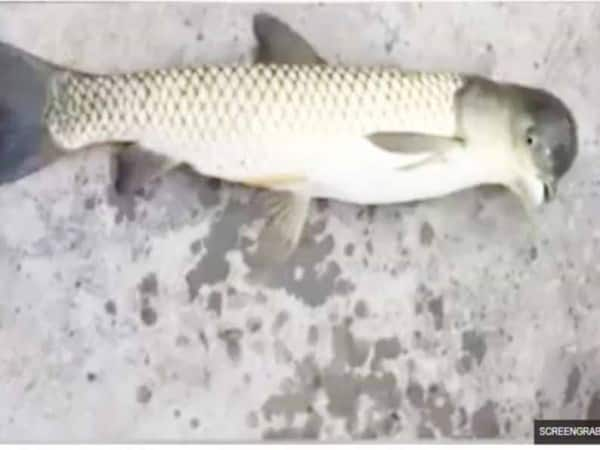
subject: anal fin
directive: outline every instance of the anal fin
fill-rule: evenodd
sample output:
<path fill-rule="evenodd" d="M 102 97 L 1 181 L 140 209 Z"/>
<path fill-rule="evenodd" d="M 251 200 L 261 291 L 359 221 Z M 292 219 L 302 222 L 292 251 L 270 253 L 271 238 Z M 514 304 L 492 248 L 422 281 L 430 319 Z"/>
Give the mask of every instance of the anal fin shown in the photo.
<path fill-rule="evenodd" d="M 257 248 L 248 261 L 252 267 L 266 267 L 276 264 L 285 262 L 296 249 L 300 240 L 308 214 L 311 198 L 307 189 L 300 189 L 295 191 L 266 192 L 263 198 L 264 206 L 267 217 L 266 222 L 258 237 Z"/>

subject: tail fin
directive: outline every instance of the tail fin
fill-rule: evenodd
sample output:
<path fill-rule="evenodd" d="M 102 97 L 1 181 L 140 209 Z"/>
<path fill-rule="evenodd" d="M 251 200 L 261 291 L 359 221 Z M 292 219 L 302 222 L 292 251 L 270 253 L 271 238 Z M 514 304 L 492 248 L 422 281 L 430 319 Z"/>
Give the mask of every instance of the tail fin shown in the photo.
<path fill-rule="evenodd" d="M 16 181 L 52 163 L 62 152 L 53 144 L 44 124 L 43 115 L 51 79 L 60 69 L 20 50 L 0 42 L 0 184 Z"/>

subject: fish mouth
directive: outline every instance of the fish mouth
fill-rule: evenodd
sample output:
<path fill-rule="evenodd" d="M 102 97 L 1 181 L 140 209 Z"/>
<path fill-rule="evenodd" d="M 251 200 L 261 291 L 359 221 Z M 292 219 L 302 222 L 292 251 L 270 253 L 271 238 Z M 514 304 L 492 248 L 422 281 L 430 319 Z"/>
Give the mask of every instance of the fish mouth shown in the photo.
<path fill-rule="evenodd" d="M 549 203 L 553 201 L 555 199 L 557 191 L 556 187 L 556 183 L 552 182 L 544 182 L 543 185 L 543 198 L 545 203 Z"/>

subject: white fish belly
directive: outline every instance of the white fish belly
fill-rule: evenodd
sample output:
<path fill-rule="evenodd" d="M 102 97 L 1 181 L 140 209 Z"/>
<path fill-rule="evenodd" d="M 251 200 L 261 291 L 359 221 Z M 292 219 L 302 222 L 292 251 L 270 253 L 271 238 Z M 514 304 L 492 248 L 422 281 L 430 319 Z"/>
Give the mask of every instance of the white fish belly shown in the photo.
<path fill-rule="evenodd" d="M 493 181 L 493 175 L 468 150 L 452 151 L 442 157 L 434 156 L 431 160 L 423 156 L 410 155 L 410 159 L 404 155 L 392 155 L 387 162 L 380 157 L 348 159 L 342 164 L 322 166 L 319 170 L 315 170 L 311 177 L 311 188 L 313 196 L 319 198 L 328 198 L 358 204 L 382 204 L 399 203 L 434 198 Z M 405 168 L 399 167 L 405 163 L 410 165 Z M 396 162 L 391 161 L 396 156 Z"/>

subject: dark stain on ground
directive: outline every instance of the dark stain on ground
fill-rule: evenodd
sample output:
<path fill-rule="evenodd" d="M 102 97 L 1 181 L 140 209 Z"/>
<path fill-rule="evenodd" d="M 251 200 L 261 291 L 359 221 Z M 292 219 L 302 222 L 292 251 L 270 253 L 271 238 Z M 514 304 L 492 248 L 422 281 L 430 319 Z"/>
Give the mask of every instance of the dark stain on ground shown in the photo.
<path fill-rule="evenodd" d="M 319 337 L 319 333 L 318 328 L 316 325 L 312 325 L 309 327 L 307 339 L 309 345 L 313 346 L 317 344 Z"/>
<path fill-rule="evenodd" d="M 116 309 L 116 304 L 112 301 L 107 301 L 104 306 L 105 312 L 110 315 L 116 315 L 117 310 Z"/>
<path fill-rule="evenodd" d="M 380 369 L 381 361 L 385 359 L 393 359 L 397 358 L 400 354 L 401 350 L 401 346 L 398 338 L 394 337 L 384 338 L 380 339 L 375 343 L 374 350 L 374 354 L 372 358 L 371 365 L 371 370 L 375 371 Z"/>
<path fill-rule="evenodd" d="M 175 345 L 178 347 L 185 347 L 189 346 L 191 342 L 189 338 L 187 336 L 183 335 L 178 335 L 175 340 Z"/>
<path fill-rule="evenodd" d="M 425 425 L 425 424 L 422 423 L 418 425 L 417 430 L 417 434 L 418 438 L 423 439 L 431 439 L 435 437 L 435 436 L 432 430 Z"/>
<path fill-rule="evenodd" d="M 529 254 L 530 260 L 533 261 L 537 259 L 538 255 L 538 250 L 536 246 L 532 246 L 530 249 Z"/>
<path fill-rule="evenodd" d="M 203 245 L 205 250 L 204 254 L 192 269 L 187 272 L 186 279 L 190 301 L 195 298 L 199 289 L 206 284 L 213 284 L 226 279 L 229 274 L 229 264 L 225 258 L 228 251 L 237 247 L 240 224 L 248 223 L 252 217 L 250 209 L 245 207 L 233 199 L 223 212 L 222 216 L 211 225 L 209 236 L 199 242 L 196 246 Z"/>
<path fill-rule="evenodd" d="M 191 419 L 190 420 L 190 428 L 195 429 L 199 427 L 199 420 L 197 418 L 193 418 Z"/>
<path fill-rule="evenodd" d="M 435 237 L 435 233 L 433 228 L 430 223 L 426 221 L 422 223 L 420 230 L 420 241 L 423 246 L 429 247 L 432 243 Z"/>
<path fill-rule="evenodd" d="M 400 417 L 396 412 L 393 412 L 380 419 L 372 421 L 359 436 L 363 439 L 375 439 L 381 437 L 386 437 L 393 436 L 402 430 L 402 423 Z"/>
<path fill-rule="evenodd" d="M 118 224 L 122 223 L 124 219 L 131 221 L 135 220 L 136 216 L 135 210 L 136 208 L 136 198 L 135 194 L 118 194 L 112 185 L 107 188 L 107 202 L 116 209 L 115 222 Z"/>
<path fill-rule="evenodd" d="M 440 330 L 442 328 L 444 317 L 443 301 L 443 297 L 440 296 L 433 299 L 428 302 L 428 310 L 432 315 L 434 319 L 434 326 L 436 330 Z"/>
<path fill-rule="evenodd" d="M 140 312 L 140 316 L 142 321 L 145 325 L 150 326 L 154 325 L 157 321 L 157 314 L 155 310 L 150 306 L 143 306 Z"/>
<path fill-rule="evenodd" d="M 274 320 L 272 327 L 272 334 L 277 334 L 289 319 L 289 315 L 285 310 L 281 310 L 277 315 Z"/>
<path fill-rule="evenodd" d="M 260 318 L 256 317 L 252 317 L 247 320 L 247 328 L 250 333 L 255 333 L 259 331 L 262 327 L 262 322 Z"/>
<path fill-rule="evenodd" d="M 334 326 L 332 333 L 332 347 L 336 353 L 332 364 L 343 368 L 345 363 L 350 367 L 360 367 L 366 362 L 369 352 L 369 342 L 354 338 L 347 323 Z"/>
<path fill-rule="evenodd" d="M 273 415 L 283 415 L 290 424 L 295 414 L 304 413 L 311 410 L 317 391 L 321 386 L 321 379 L 318 368 L 312 357 L 308 356 L 296 364 L 294 384 L 297 386 L 297 390 L 288 393 L 272 395 L 263 405 L 261 409 L 265 418 L 270 421 Z"/>
<path fill-rule="evenodd" d="M 137 388 L 136 393 L 136 398 L 139 403 L 147 404 L 151 399 L 152 397 L 152 391 L 147 386 L 143 385 L 142 385 Z"/>
<path fill-rule="evenodd" d="M 241 350 L 240 341 L 243 335 L 243 331 L 237 328 L 232 328 L 221 331 L 217 336 L 224 342 L 226 346 L 226 350 L 229 357 L 233 362 L 238 362 L 241 358 Z"/>
<path fill-rule="evenodd" d="M 348 243 L 344 248 L 344 254 L 349 257 L 351 257 L 354 253 L 355 248 L 354 244 L 350 243 Z"/>
<path fill-rule="evenodd" d="M 460 374 L 464 374 L 470 371 L 472 367 L 472 357 L 469 355 L 463 355 L 457 362 L 456 368 L 458 373 Z"/>
<path fill-rule="evenodd" d="M 317 241 L 317 236 L 323 232 L 325 225 L 325 220 L 312 224 L 307 224 L 298 248 L 287 262 L 270 268 L 268 280 L 263 282 L 267 285 L 276 288 L 283 288 L 310 306 L 318 306 L 323 304 L 329 296 L 335 293 L 347 294 L 355 288 L 351 281 L 340 277 L 341 271 L 339 265 L 332 261 L 327 262 L 327 256 L 333 251 L 334 241 L 330 235 Z M 265 216 L 260 200 L 260 195 L 255 195 L 247 206 L 232 197 L 222 215 L 211 224 L 211 231 L 209 236 L 201 241 L 205 251 L 197 263 L 187 273 L 185 277 L 188 288 L 190 300 L 194 299 L 199 289 L 206 284 L 213 284 L 225 280 L 229 275 L 230 269 L 225 257 L 229 250 L 241 250 L 244 260 L 251 268 L 252 254 L 249 249 L 252 244 L 250 240 L 240 236 L 240 225 L 251 224 L 257 220 L 263 220 Z M 304 268 L 304 276 L 299 280 L 295 280 L 294 273 L 297 266 Z M 325 270 L 317 273 L 316 267 L 319 263 L 326 263 Z M 222 186 L 230 186 L 224 182 Z M 195 244 L 196 248 L 201 244 Z"/>
<path fill-rule="evenodd" d="M 497 417 L 495 404 L 491 401 L 487 401 L 484 405 L 473 413 L 471 420 L 471 430 L 474 437 L 479 438 L 494 438 L 499 436 L 500 430 Z"/>
<path fill-rule="evenodd" d="M 434 389 L 430 388 L 428 392 L 428 396 L 424 406 L 431 423 L 439 432 L 443 436 L 452 436 L 452 415 L 454 412 L 455 408 L 449 395 L 443 387 L 439 387 L 436 385 Z"/>
<path fill-rule="evenodd" d="M 96 374 L 91 372 L 88 372 L 86 376 L 88 382 L 94 382 L 97 378 Z"/>
<path fill-rule="evenodd" d="M 474 357 L 478 364 L 482 364 L 481 363 L 486 353 L 487 349 L 484 337 L 473 330 L 469 330 L 462 333 L 462 349 L 466 352 L 470 354 Z"/>
<path fill-rule="evenodd" d="M 158 283 L 157 278 L 155 273 L 149 273 L 142 279 L 138 286 L 138 290 L 141 296 L 145 298 L 152 296 L 156 296 L 158 292 Z"/>
<path fill-rule="evenodd" d="M 204 207 L 210 207 L 215 206 L 220 202 L 221 182 L 217 179 L 200 176 L 192 169 L 188 168 L 189 169 L 188 173 L 193 185 L 197 187 L 197 196 Z"/>
<path fill-rule="evenodd" d="M 263 438 L 269 440 L 289 440 L 308 439 L 313 440 L 318 439 L 323 422 L 322 418 L 317 414 L 313 412 L 310 415 L 303 426 L 298 428 L 290 427 L 285 427 L 279 430 L 268 428 L 263 432 Z"/>
<path fill-rule="evenodd" d="M 274 288 L 283 288 L 289 293 L 297 297 L 307 305 L 315 307 L 323 305 L 329 297 L 335 293 L 345 295 L 350 293 L 356 288 L 350 279 L 340 278 L 341 272 L 340 266 L 334 261 L 327 261 L 327 256 L 332 252 L 334 245 L 334 238 L 330 234 L 318 241 L 316 237 L 323 231 L 325 222 L 321 221 L 313 224 L 307 224 L 298 248 L 285 263 L 274 267 L 269 271 L 269 277 L 264 283 Z M 303 267 L 303 275 L 299 280 L 294 276 L 296 266 Z M 252 257 L 246 248 L 244 254 L 246 262 L 252 261 Z M 317 272 L 317 267 L 320 263 L 325 264 L 325 269 Z"/>
<path fill-rule="evenodd" d="M 353 337 L 348 322 L 334 327 L 332 335 L 332 348 L 335 356 L 328 366 L 320 368 L 309 355 L 296 366 L 296 377 L 288 381 L 295 387 L 292 391 L 271 396 L 262 407 L 265 418 L 269 421 L 273 415 L 284 415 L 288 425 L 280 430 L 269 429 L 269 435 L 282 437 L 301 436 L 303 429 L 290 428 L 296 414 L 312 411 L 312 405 L 318 392 L 322 389 L 327 397 L 327 410 L 332 416 L 345 419 L 346 430 L 354 435 L 379 435 L 389 433 L 400 428 L 399 418 L 395 413 L 401 404 L 401 393 L 398 388 L 395 376 L 391 373 L 370 373 L 365 375 L 355 372 L 356 368 L 364 366 L 370 345 Z M 376 421 L 370 420 L 363 431 L 355 430 L 357 423 L 358 404 L 360 396 L 368 396 L 373 403 L 376 410 L 384 413 L 384 418 L 379 417 Z M 395 354 L 395 342 L 385 343 L 383 354 Z"/>
<path fill-rule="evenodd" d="M 412 405 L 416 408 L 421 408 L 424 403 L 424 391 L 421 385 L 415 381 L 410 381 L 406 389 L 406 395 Z"/>
<path fill-rule="evenodd" d="M 93 210 L 94 209 L 96 204 L 96 200 L 95 197 L 92 196 L 85 199 L 84 204 L 85 209 L 89 210 Z"/>
<path fill-rule="evenodd" d="M 600 391 L 596 391 L 593 395 L 590 401 L 587 411 L 587 420 L 600 420 Z"/>
<path fill-rule="evenodd" d="M 205 334 L 201 329 L 198 333 L 198 338 L 201 343 L 205 349 L 206 350 L 208 350 L 209 346 L 208 341 Z"/>
<path fill-rule="evenodd" d="M 202 241 L 200 240 L 194 240 L 190 245 L 190 249 L 191 253 L 195 255 L 199 253 L 202 249 Z"/>
<path fill-rule="evenodd" d="M 563 406 L 570 404 L 574 399 L 578 389 L 581 379 L 581 373 L 578 367 L 574 366 L 569 374 L 567 379 L 567 383 L 564 396 Z"/>
<path fill-rule="evenodd" d="M 363 319 L 367 317 L 369 313 L 368 310 L 367 304 L 363 300 L 359 300 L 356 304 L 354 308 L 354 313 L 357 318 Z"/>
<path fill-rule="evenodd" d="M 214 291 L 208 296 L 207 310 L 212 311 L 219 317 L 221 316 L 222 308 L 222 296 L 220 292 Z"/>

